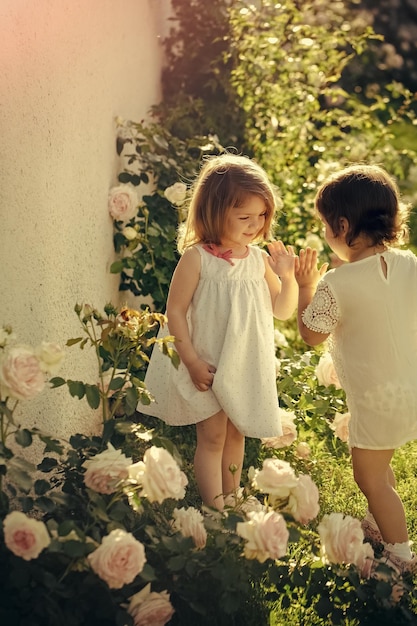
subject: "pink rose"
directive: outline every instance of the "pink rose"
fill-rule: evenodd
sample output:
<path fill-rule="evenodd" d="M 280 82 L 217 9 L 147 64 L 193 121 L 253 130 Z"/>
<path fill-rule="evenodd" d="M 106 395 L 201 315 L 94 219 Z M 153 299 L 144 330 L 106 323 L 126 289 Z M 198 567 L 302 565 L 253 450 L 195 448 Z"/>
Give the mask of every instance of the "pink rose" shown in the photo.
<path fill-rule="evenodd" d="M 117 589 L 133 581 L 138 574 L 142 571 L 146 561 L 144 546 L 132 534 L 120 529 L 114 529 L 110 534 L 103 538 L 101 545 L 87 557 L 94 572 L 112 588 Z"/>
<path fill-rule="evenodd" d="M 318 530 L 322 546 L 321 550 L 323 555 L 329 562 L 338 564 L 339 563 L 353 564 L 366 573 L 367 567 L 368 559 L 372 559 L 374 555 L 372 548 L 369 543 L 364 543 L 364 535 L 362 530 L 360 521 L 349 516 L 345 516 L 341 513 L 332 513 L 329 515 L 325 515 L 318 526 Z"/>
<path fill-rule="evenodd" d="M 185 488 L 188 483 L 187 477 L 180 469 L 177 463 L 170 453 L 166 449 L 153 446 L 146 450 L 142 461 L 130 466 L 129 471 L 129 475 L 131 479 L 142 485 L 142 490 L 140 495 L 146 497 L 152 502 L 156 501 L 161 504 L 166 498 L 182 499 L 185 495 Z"/>
<path fill-rule="evenodd" d="M 348 442 L 349 436 L 349 422 L 351 418 L 350 413 L 346 413 L 342 414 L 336 412 L 333 422 L 330 427 L 334 432 L 336 436 L 344 442 Z"/>
<path fill-rule="evenodd" d="M 286 554 L 289 534 L 285 521 L 282 515 L 274 511 L 265 511 L 252 511 L 247 514 L 248 521 L 238 523 L 236 527 L 237 534 L 246 540 L 244 554 L 247 559 L 257 559 L 260 563 L 268 559 L 278 559 L 282 557 Z"/>
<path fill-rule="evenodd" d="M 167 591 L 163 591 L 159 593 L 150 591 L 152 585 L 148 584 L 142 590 L 131 597 L 127 611 L 133 617 L 134 626 L 163 626 L 169 622 L 175 611 L 170 601 L 170 597 Z"/>
<path fill-rule="evenodd" d="M 206 544 L 207 534 L 204 524 L 202 515 L 196 508 L 191 507 L 187 509 L 183 508 L 179 509 L 175 508 L 173 512 L 173 518 L 174 520 L 173 525 L 175 530 L 179 531 L 185 537 L 192 537 L 197 548 L 204 548 Z"/>
<path fill-rule="evenodd" d="M 289 446 L 294 442 L 297 437 L 297 429 L 294 422 L 295 418 L 295 412 L 289 411 L 283 409 L 279 409 L 282 430 L 283 434 L 280 436 L 265 438 L 262 439 L 262 443 L 267 447 L 277 449 Z"/>
<path fill-rule="evenodd" d="M 39 359 L 35 355 L 33 350 L 24 346 L 14 346 L 7 350 L 2 360 L 0 367 L 0 384 L 5 387 L 7 394 L 18 400 L 32 399 L 44 389 L 45 383 L 45 377 L 42 371 Z"/>
<path fill-rule="evenodd" d="M 337 389 L 341 389 L 340 381 L 339 381 L 334 365 L 330 352 L 325 352 L 321 357 L 316 367 L 315 372 L 316 376 L 318 380 L 319 384 L 327 387 L 333 384 Z"/>
<path fill-rule="evenodd" d="M 127 458 L 120 450 L 116 450 L 109 442 L 106 450 L 85 461 L 82 466 L 86 468 L 84 476 L 84 482 L 87 487 L 99 493 L 110 494 L 115 492 L 120 481 L 129 478 L 129 468 L 131 465 L 131 459 Z"/>
<path fill-rule="evenodd" d="M 110 190 L 108 198 L 108 209 L 113 219 L 117 221 L 128 222 L 137 215 L 138 201 L 136 190 L 128 185 L 120 185 L 115 187 Z"/>
<path fill-rule="evenodd" d="M 9 550 L 14 554 L 26 560 L 30 560 L 38 557 L 42 550 L 48 546 L 51 540 L 46 527 L 42 521 L 37 520 L 27 517 L 23 512 L 15 511 L 6 516 L 3 523 L 4 529 L 4 541 Z"/>
<path fill-rule="evenodd" d="M 289 512 L 294 518 L 296 520 L 302 524 L 307 524 L 317 516 L 319 512 L 319 492 L 317 487 L 309 475 L 300 475 L 296 486 L 291 490 L 288 504 L 285 510 Z"/>
<path fill-rule="evenodd" d="M 282 460 L 269 458 L 264 460 L 262 469 L 254 471 L 253 486 L 262 492 L 281 498 L 287 498 L 292 490 L 296 485 L 298 480 L 293 469 L 288 462 Z"/>

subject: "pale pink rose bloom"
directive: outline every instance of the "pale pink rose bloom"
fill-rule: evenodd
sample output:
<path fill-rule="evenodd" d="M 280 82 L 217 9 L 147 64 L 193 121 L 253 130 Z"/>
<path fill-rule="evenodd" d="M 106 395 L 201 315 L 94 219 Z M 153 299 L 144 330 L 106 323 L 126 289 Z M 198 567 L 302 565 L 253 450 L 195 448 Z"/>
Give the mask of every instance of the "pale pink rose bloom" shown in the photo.
<path fill-rule="evenodd" d="M 116 450 L 109 442 L 106 450 L 85 461 L 82 466 L 86 468 L 84 476 L 84 482 L 87 487 L 99 493 L 108 494 L 114 493 L 117 489 L 117 485 L 122 480 L 129 478 L 129 467 L 131 466 L 132 460 L 124 455 L 120 450 Z"/>
<path fill-rule="evenodd" d="M 178 182 L 165 189 L 164 195 L 169 202 L 174 205 L 181 205 L 184 201 L 186 197 L 187 186 L 184 183 Z"/>
<path fill-rule="evenodd" d="M 134 626 L 163 626 L 169 622 L 175 611 L 170 601 L 170 597 L 167 591 L 163 591 L 159 593 L 155 592 L 151 592 L 151 585 L 147 584 L 142 590 L 131 597 L 127 611 L 132 617 L 134 622 Z"/>
<path fill-rule="evenodd" d="M 103 580 L 107 583 L 110 588 L 118 589 L 133 581 L 136 577 L 142 571 L 146 561 L 145 550 L 143 544 L 137 540 L 132 534 L 120 529 L 114 529 L 110 534 L 103 538 L 101 545 L 87 557 L 94 572 Z"/>
<path fill-rule="evenodd" d="M 319 512 L 319 490 L 309 475 L 300 475 L 296 486 L 290 492 L 288 505 L 285 510 L 289 512 L 294 518 L 297 521 L 304 525 L 316 518 Z"/>
<path fill-rule="evenodd" d="M 111 189 L 108 196 L 108 206 L 109 212 L 113 219 L 117 221 L 128 222 L 137 215 L 138 201 L 136 190 L 128 185 L 119 185 Z"/>
<path fill-rule="evenodd" d="M 46 342 L 42 342 L 38 349 L 36 350 L 36 354 L 39 359 L 42 371 L 48 374 L 55 374 L 60 368 L 62 362 L 64 358 L 64 352 L 61 346 L 55 343 Z"/>
<path fill-rule="evenodd" d="M 15 511 L 6 516 L 3 523 L 4 531 L 4 540 L 5 544 L 12 553 L 26 560 L 30 560 L 38 557 L 41 552 L 49 545 L 51 540 L 46 527 L 42 521 L 37 520 L 27 517 L 23 512 Z"/>
<path fill-rule="evenodd" d="M 185 488 L 188 483 L 187 477 L 181 470 L 174 458 L 166 449 L 153 446 L 146 450 L 142 461 L 130 466 L 129 471 L 129 477 L 143 487 L 140 495 L 145 497 L 152 502 L 156 501 L 161 504 L 166 498 L 182 499 L 185 495 Z"/>
<path fill-rule="evenodd" d="M 177 509 L 176 507 L 173 512 L 173 525 L 174 529 L 180 532 L 185 537 L 192 537 L 197 548 L 205 548 L 207 537 L 207 532 L 204 526 L 203 516 L 198 510 L 193 507 L 187 509 L 183 508 Z"/>
<path fill-rule="evenodd" d="M 330 352 L 324 352 L 319 361 L 316 367 L 315 372 L 316 376 L 318 380 L 319 384 L 327 387 L 333 384 L 336 388 L 340 389 L 341 387 L 334 365 Z"/>
<path fill-rule="evenodd" d="M 269 458 L 264 460 L 263 465 L 261 470 L 256 470 L 253 480 L 253 486 L 262 492 L 281 498 L 287 498 L 292 490 L 296 485 L 298 480 L 293 469 L 288 462 L 278 459 Z"/>
<path fill-rule="evenodd" d="M 296 453 L 299 458 L 303 459 L 307 459 L 310 457 L 311 453 L 311 449 L 308 443 L 304 442 L 299 442 L 297 445 L 296 449 Z"/>
<path fill-rule="evenodd" d="M 336 412 L 334 419 L 330 427 L 334 432 L 336 436 L 344 442 L 348 442 L 349 436 L 349 422 L 351 418 L 350 413 L 346 413 L 342 414 Z"/>
<path fill-rule="evenodd" d="M 294 442 L 297 437 L 297 429 L 294 422 L 295 418 L 295 412 L 285 410 L 280 408 L 279 412 L 283 434 L 280 436 L 262 438 L 263 445 L 269 448 L 277 449 L 289 446 Z"/>
<path fill-rule="evenodd" d="M 337 564 L 339 563 L 352 564 L 356 565 L 360 570 L 366 573 L 369 564 L 368 560 L 373 558 L 373 550 L 369 543 L 364 543 L 364 535 L 362 530 L 360 521 L 349 516 L 345 516 L 341 513 L 332 513 L 329 515 L 325 515 L 318 526 L 318 530 L 321 542 L 321 550 L 323 555 L 329 562 Z"/>
<path fill-rule="evenodd" d="M 19 400 L 32 399 L 44 389 L 45 385 L 45 377 L 38 358 L 32 349 L 24 346 L 15 346 L 9 348 L 6 352 L 2 360 L 0 367 L 0 384 L 5 387 L 7 394 Z"/>
<path fill-rule="evenodd" d="M 253 511 L 247 514 L 248 521 L 238 523 L 236 527 L 237 534 L 246 540 L 244 554 L 247 559 L 256 559 L 262 563 L 268 559 L 278 559 L 282 557 L 286 554 L 289 534 L 285 521 L 282 515 L 274 511 L 268 511 L 264 510 L 259 512 Z"/>

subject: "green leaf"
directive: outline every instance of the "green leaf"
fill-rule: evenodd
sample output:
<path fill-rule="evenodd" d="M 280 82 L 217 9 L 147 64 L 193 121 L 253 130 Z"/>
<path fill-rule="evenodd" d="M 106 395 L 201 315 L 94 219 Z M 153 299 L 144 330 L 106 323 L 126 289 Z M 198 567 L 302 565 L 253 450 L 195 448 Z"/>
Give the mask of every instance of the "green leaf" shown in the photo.
<path fill-rule="evenodd" d="M 22 429 L 16 430 L 15 436 L 15 440 L 20 446 L 25 447 L 29 447 L 32 443 L 32 436 L 31 432 L 27 429 Z"/>
<path fill-rule="evenodd" d="M 82 336 L 77 338 L 67 339 L 66 345 L 70 347 L 71 346 L 75 345 L 83 340 Z"/>
<path fill-rule="evenodd" d="M 92 385 L 86 384 L 85 387 L 86 398 L 89 405 L 92 409 L 97 409 L 100 405 L 100 393 L 99 389 L 97 385 Z"/>
<path fill-rule="evenodd" d="M 85 393 L 85 385 L 84 383 L 80 381 L 76 381 L 68 380 L 67 383 L 71 396 L 75 397 L 75 396 L 81 399 L 84 397 Z"/>
<path fill-rule="evenodd" d="M 49 380 L 49 383 L 51 383 L 51 388 L 56 388 L 66 384 L 66 380 L 60 377 L 54 377 Z"/>
<path fill-rule="evenodd" d="M 118 260 L 114 262 L 113 262 L 110 267 L 110 272 L 113 274 L 121 273 L 123 270 L 125 266 L 125 264 L 123 260 Z"/>
<path fill-rule="evenodd" d="M 58 465 L 58 461 L 54 458 L 50 457 L 44 457 L 40 464 L 37 465 L 37 469 L 42 472 L 46 472 L 45 473 L 49 472 Z"/>
<path fill-rule="evenodd" d="M 49 482 L 43 479 L 39 479 L 35 481 L 34 486 L 35 494 L 40 496 L 44 495 L 49 491 L 50 487 L 51 487 Z"/>

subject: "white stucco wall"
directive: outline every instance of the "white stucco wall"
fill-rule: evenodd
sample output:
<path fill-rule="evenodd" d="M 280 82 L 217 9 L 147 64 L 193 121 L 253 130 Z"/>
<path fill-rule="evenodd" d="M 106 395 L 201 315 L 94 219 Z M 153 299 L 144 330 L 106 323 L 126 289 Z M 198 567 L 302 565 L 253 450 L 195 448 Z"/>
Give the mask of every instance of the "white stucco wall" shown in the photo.
<path fill-rule="evenodd" d="M 10 324 L 21 342 L 36 345 L 42 340 L 65 343 L 68 338 L 80 335 L 77 318 L 73 310 L 75 303 L 89 302 L 101 310 L 107 301 L 119 303 L 118 276 L 109 275 L 109 267 L 113 260 L 112 223 L 107 211 L 108 189 L 116 183 L 118 161 L 115 149 L 115 116 L 138 120 L 146 118 L 150 106 L 159 101 L 163 29 L 167 28 L 168 0 L 0 0 L 0 126 L 1 136 L 0 197 L 0 324 Z M 20 414 L 23 423 L 60 435 L 96 430 L 98 419 L 88 408 L 86 401 L 74 399 L 63 389 L 45 391 L 33 401 L 21 403 Z M 85 382 L 97 382 L 93 354 L 74 347 L 66 349 L 67 356 L 60 375 Z"/>

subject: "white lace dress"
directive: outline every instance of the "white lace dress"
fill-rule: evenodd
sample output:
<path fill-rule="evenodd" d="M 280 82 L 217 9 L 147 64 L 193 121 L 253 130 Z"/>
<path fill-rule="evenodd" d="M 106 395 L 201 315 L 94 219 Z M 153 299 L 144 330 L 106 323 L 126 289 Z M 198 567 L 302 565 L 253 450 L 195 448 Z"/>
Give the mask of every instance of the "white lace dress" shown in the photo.
<path fill-rule="evenodd" d="M 303 313 L 303 320 L 307 327 L 316 332 L 330 333 L 329 347 L 340 382 L 346 393 L 347 402 L 351 417 L 349 428 L 349 446 L 370 449 L 394 449 L 408 441 L 417 438 L 417 257 L 410 251 L 391 249 L 384 252 L 327 272 L 319 284 L 313 300 Z M 384 274 L 381 258 L 386 262 L 387 275 Z"/>
<path fill-rule="evenodd" d="M 186 367 L 181 363 L 177 371 L 171 363 L 169 358 L 162 354 L 158 347 L 154 348 L 145 378 L 146 385 L 156 401 L 147 406 L 139 404 L 138 411 L 158 417 L 171 425 L 182 425 L 198 423 L 223 409 L 240 432 L 247 436 L 261 438 L 282 434 L 277 394 L 273 315 L 270 294 L 265 278 L 264 252 L 255 246 L 249 246 L 249 254 L 244 258 L 232 258 L 234 265 L 211 254 L 198 245 L 201 258 L 201 269 L 200 280 L 188 312 L 188 321 L 193 344 L 198 354 L 217 368 L 211 390 L 202 392 L 197 390 L 193 384 Z"/>

